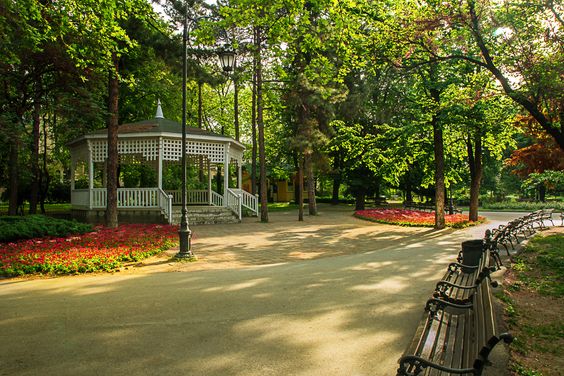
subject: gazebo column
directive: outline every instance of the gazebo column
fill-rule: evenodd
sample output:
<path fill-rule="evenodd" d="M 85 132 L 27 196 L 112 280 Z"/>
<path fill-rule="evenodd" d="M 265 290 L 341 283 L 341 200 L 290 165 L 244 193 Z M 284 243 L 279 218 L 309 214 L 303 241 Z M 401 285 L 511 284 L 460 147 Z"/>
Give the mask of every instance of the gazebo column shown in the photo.
<path fill-rule="evenodd" d="M 230 155 L 228 149 L 228 147 L 226 147 L 224 162 L 224 193 L 223 198 L 224 196 L 224 206 L 227 206 L 227 202 L 229 183 L 229 169 Z"/>
<path fill-rule="evenodd" d="M 208 186 L 207 184 L 208 192 L 208 198 L 209 206 L 212 206 L 213 204 L 212 191 L 212 177 L 211 166 L 211 162 L 208 158 L 208 169 L 207 167 L 208 175 Z"/>
<path fill-rule="evenodd" d="M 161 137 L 159 140 L 158 161 L 157 166 L 158 186 L 159 190 L 162 190 L 162 186 L 163 166 L 163 142 Z"/>

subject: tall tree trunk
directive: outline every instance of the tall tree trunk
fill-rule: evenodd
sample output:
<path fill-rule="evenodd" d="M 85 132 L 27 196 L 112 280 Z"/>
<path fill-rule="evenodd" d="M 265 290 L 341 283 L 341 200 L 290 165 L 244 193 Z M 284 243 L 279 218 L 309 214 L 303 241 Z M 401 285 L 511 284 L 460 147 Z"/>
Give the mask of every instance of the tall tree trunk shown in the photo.
<path fill-rule="evenodd" d="M 303 169 L 304 171 L 302 159 L 298 157 L 298 172 L 297 183 L 295 187 L 297 196 L 298 197 L 297 201 L 298 205 L 298 220 L 303 222 L 304 218 L 303 204 L 304 203 L 303 196 L 304 176 Z"/>
<path fill-rule="evenodd" d="M 198 118 L 197 120 L 199 129 L 202 129 L 203 125 L 203 104 L 202 89 L 203 83 L 202 81 L 198 81 L 198 115 L 197 113 Z M 204 161 L 203 156 L 199 156 L 199 168 L 198 172 L 199 182 L 202 183 L 205 181 L 204 174 Z"/>
<path fill-rule="evenodd" d="M 339 202 L 339 193 L 342 180 L 341 169 L 341 155 L 340 151 L 337 151 L 334 156 L 333 165 L 333 171 L 334 169 L 333 176 L 332 196 L 331 203 L 333 205 L 337 205 Z"/>
<path fill-rule="evenodd" d="M 18 166 L 19 162 L 19 151 L 20 143 L 19 136 L 15 132 L 10 144 L 9 165 L 8 169 L 9 173 L 9 202 L 8 215 L 17 215 L 18 207 L 18 199 L 19 177 L 19 170 Z"/>
<path fill-rule="evenodd" d="M 257 102 L 257 118 L 258 138 L 259 158 L 260 180 L 261 222 L 268 222 L 267 190 L 266 173 L 265 141 L 264 136 L 263 106 L 262 85 L 262 60 L 261 51 L 262 39 L 261 28 L 256 28 L 256 68 Z"/>
<path fill-rule="evenodd" d="M 362 191 L 357 191 L 357 193 L 355 195 L 355 210 L 365 210 L 365 206 L 366 194 L 364 190 L 360 190 Z"/>
<path fill-rule="evenodd" d="M 46 200 L 51 179 L 48 169 L 48 156 L 47 154 L 48 150 L 47 145 L 48 137 L 47 124 L 48 122 L 46 117 L 44 117 L 43 122 L 43 151 L 42 166 L 41 183 L 40 201 L 41 213 L 45 215 L 45 200 Z"/>
<path fill-rule="evenodd" d="M 316 188 L 314 172 L 313 167 L 313 162 L 312 155 L 308 152 L 305 156 L 305 168 L 307 176 L 308 186 L 308 209 L 309 215 L 317 215 L 316 196 L 315 198 L 316 192 Z"/>
<path fill-rule="evenodd" d="M 234 119 L 235 137 L 236 141 L 240 140 L 239 117 L 239 109 L 238 100 L 239 94 L 237 70 L 235 63 L 234 62 L 233 73 L 234 96 Z"/>
<path fill-rule="evenodd" d="M 32 142 L 31 161 L 31 167 L 32 177 L 30 195 L 30 201 L 29 214 L 37 214 L 37 206 L 40 187 L 39 153 L 40 135 L 40 115 L 41 107 L 39 95 L 36 94 L 34 101 L 33 114 Z M 36 88 L 36 89 L 39 94 L 40 89 Z"/>
<path fill-rule="evenodd" d="M 431 119 L 433 130 L 434 147 L 435 169 L 435 229 L 441 229 L 445 228 L 445 192 L 444 171 L 445 165 L 444 156 L 443 133 L 442 128 L 438 120 L 438 114 L 433 114 L 432 121 Z M 440 104 L 440 94 L 438 90 L 433 88 L 430 91 L 432 97 L 436 104 Z"/>
<path fill-rule="evenodd" d="M 257 95 L 256 84 L 256 55 L 253 55 L 253 67 L 252 90 L 252 104 L 251 113 L 252 147 L 251 176 L 252 192 L 253 196 L 257 194 L 257 181 L 256 177 L 257 167 L 257 128 L 256 105 L 256 99 Z M 256 30 L 255 32 L 255 38 L 256 36 Z"/>
<path fill-rule="evenodd" d="M 202 89 L 203 83 L 202 81 L 198 81 L 198 120 L 197 118 L 198 124 L 198 128 L 202 130 L 203 124 L 203 104 Z"/>
<path fill-rule="evenodd" d="M 405 176 L 405 202 L 408 203 L 412 203 L 413 201 L 412 189 L 411 178 L 410 174 L 409 169 L 412 166 L 409 166 Z"/>
<path fill-rule="evenodd" d="M 470 168 L 470 178 L 471 176 L 470 193 L 469 221 L 478 221 L 479 194 L 482 176 L 482 151 L 480 130 L 478 129 L 473 139 L 474 148 L 472 144 L 472 139 L 470 135 L 468 136 L 467 145 L 468 161 Z"/>
<path fill-rule="evenodd" d="M 108 88 L 109 92 L 108 105 L 108 110 L 109 114 L 107 123 L 108 133 L 107 147 L 108 151 L 107 160 L 107 204 L 105 218 L 107 227 L 114 228 L 118 226 L 117 190 L 118 178 L 118 127 L 119 79 L 118 75 L 119 69 L 119 58 L 115 52 L 112 57 L 113 61 L 113 68 L 109 72 L 109 79 Z"/>
<path fill-rule="evenodd" d="M 538 186 L 538 198 L 540 202 L 546 202 L 546 188 L 545 184 L 541 182 Z"/>

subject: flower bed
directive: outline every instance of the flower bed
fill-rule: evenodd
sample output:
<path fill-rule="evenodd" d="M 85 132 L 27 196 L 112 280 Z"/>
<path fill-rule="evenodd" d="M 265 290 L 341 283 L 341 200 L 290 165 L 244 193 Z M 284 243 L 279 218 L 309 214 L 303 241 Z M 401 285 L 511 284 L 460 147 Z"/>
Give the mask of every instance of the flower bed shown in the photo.
<path fill-rule="evenodd" d="M 412 210 L 396 209 L 369 209 L 355 212 L 354 216 L 358 218 L 381 223 L 391 224 L 405 226 L 411 226 L 434 227 L 435 213 Z M 479 221 L 475 222 L 469 221 L 468 216 L 461 214 L 454 214 L 452 215 L 445 215 L 446 226 L 457 228 L 461 228 L 477 224 L 482 222 L 486 219 L 483 217 L 479 217 Z"/>
<path fill-rule="evenodd" d="M 81 235 L 61 238 L 48 238 L 25 240 L 10 243 L 0 244 L 0 273 L 8 276 L 39 273 L 44 274 L 65 274 L 89 272 L 103 270 L 108 271 L 121 267 L 124 262 L 135 261 L 145 258 L 167 249 L 175 245 L 177 237 L 177 227 L 166 225 L 126 224 L 114 229 L 97 226 L 92 232 Z"/>

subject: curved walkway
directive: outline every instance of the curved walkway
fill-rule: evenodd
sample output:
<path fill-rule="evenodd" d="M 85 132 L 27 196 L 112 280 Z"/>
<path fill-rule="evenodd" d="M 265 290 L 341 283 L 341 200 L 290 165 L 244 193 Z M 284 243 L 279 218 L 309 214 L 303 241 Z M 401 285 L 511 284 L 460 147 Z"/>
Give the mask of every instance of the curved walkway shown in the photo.
<path fill-rule="evenodd" d="M 261 224 L 250 218 L 240 225 L 195 227 L 194 249 L 201 260 L 195 263 L 171 263 L 164 259 L 153 259 L 147 266 L 114 274 L 103 274 L 47 279 L 0 281 L 0 375 L 265 375 L 394 375 L 397 360 L 413 334 L 424 303 L 448 262 L 453 261 L 462 240 L 483 235 L 484 230 L 496 222 L 469 229 L 436 231 L 425 228 L 400 228 L 361 221 L 351 217 L 350 212 L 323 207 L 318 217 L 307 218 L 304 224 L 295 221 L 295 213 L 271 213 L 271 224 Z M 520 214 L 493 214 L 494 220 L 505 221 Z"/>

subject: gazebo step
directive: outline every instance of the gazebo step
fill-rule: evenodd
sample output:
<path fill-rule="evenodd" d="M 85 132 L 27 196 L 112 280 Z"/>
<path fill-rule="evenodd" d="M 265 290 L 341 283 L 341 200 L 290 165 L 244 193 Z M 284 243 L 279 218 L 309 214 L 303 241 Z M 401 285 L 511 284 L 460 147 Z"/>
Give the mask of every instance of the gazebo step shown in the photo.
<path fill-rule="evenodd" d="M 230 209 L 224 207 L 208 206 L 187 206 L 188 214 L 188 221 L 189 225 L 212 224 L 238 223 L 239 219 L 234 215 Z M 181 217 L 181 209 L 178 207 L 173 207 L 172 224 L 179 224 Z"/>

